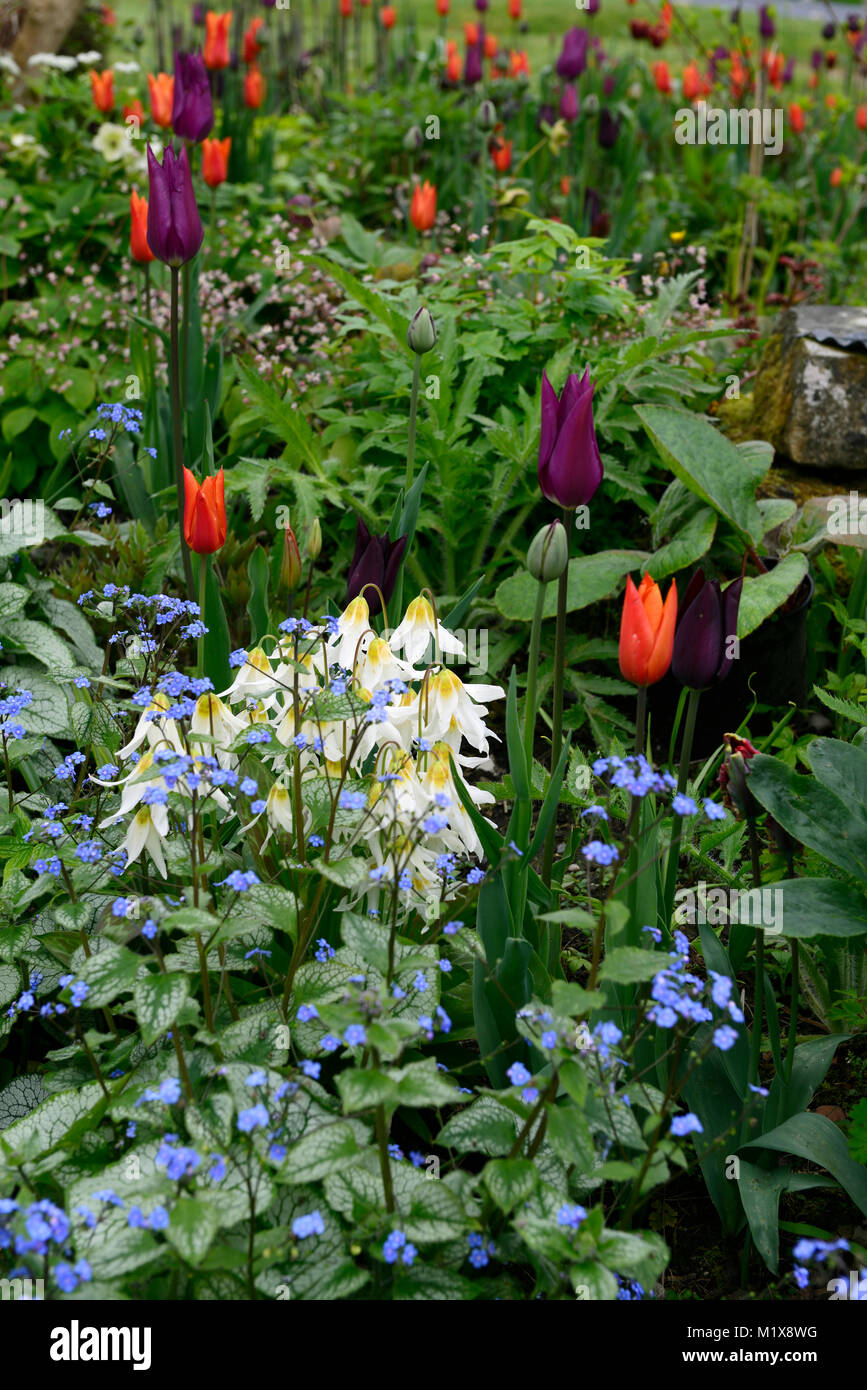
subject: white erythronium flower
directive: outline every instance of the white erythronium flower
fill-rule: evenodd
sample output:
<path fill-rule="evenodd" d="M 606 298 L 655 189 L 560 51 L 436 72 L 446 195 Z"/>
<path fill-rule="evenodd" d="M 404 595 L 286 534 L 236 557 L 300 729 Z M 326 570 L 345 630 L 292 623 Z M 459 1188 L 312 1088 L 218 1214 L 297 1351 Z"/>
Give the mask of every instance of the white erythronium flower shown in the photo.
<path fill-rule="evenodd" d="M 134 61 L 122 61 L 113 63 L 113 71 L 117 74 L 127 75 L 136 73 L 140 71 L 140 65 Z"/>
<path fill-rule="evenodd" d="M 11 55 L 7 53 L 0 53 L 0 70 L 4 70 L 15 76 L 19 76 L 21 72 L 20 67 Z"/>
<path fill-rule="evenodd" d="M 107 122 L 102 124 L 97 134 L 92 141 L 92 148 L 101 153 L 107 162 L 116 162 L 124 157 L 129 150 L 129 143 L 126 128 L 122 126 Z"/>
<path fill-rule="evenodd" d="M 399 659 L 394 653 L 390 644 L 380 637 L 375 637 L 367 644 L 362 643 L 362 651 L 356 664 L 355 677 L 360 686 L 372 693 L 391 680 L 407 681 L 419 677 L 420 673 L 415 671 L 409 662 Z"/>
<path fill-rule="evenodd" d="M 236 676 L 227 690 L 220 692 L 222 696 L 232 702 L 251 697 L 256 698 L 274 694 L 279 689 L 270 659 L 260 645 L 247 652 L 247 659 L 238 669 Z"/>
<path fill-rule="evenodd" d="M 190 745 L 201 752 L 214 754 L 222 767 L 227 768 L 234 766 L 236 759 L 225 746 L 199 743 L 194 736 L 203 734 L 212 735 L 220 739 L 223 745 L 230 745 L 246 726 L 242 720 L 236 717 L 217 695 L 212 692 L 199 696 L 190 724 Z"/>
<path fill-rule="evenodd" d="M 157 691 L 154 695 L 152 702 L 147 706 L 140 716 L 131 739 L 117 754 L 119 762 L 124 762 L 147 740 L 149 747 L 153 748 L 160 744 L 168 743 L 180 752 L 184 752 L 176 722 L 170 719 L 156 719 L 150 716 L 156 713 L 164 711 L 171 707 L 172 701 L 165 693 Z"/>
<path fill-rule="evenodd" d="M 481 753 L 487 753 L 489 732 L 483 721 L 483 716 L 488 713 L 487 707 L 480 702 L 505 697 L 505 690 L 500 686 L 476 685 L 465 686 L 453 672 L 444 667 L 429 678 L 426 689 L 421 694 L 422 717 L 423 721 L 422 737 L 434 742 L 444 740 L 457 752 L 462 736 Z"/>
<path fill-rule="evenodd" d="M 428 756 L 428 767 L 419 774 L 420 786 L 430 799 L 432 814 L 442 807 L 441 814 L 448 817 L 448 826 L 437 832 L 448 848 L 464 851 L 477 858 L 482 858 L 484 851 L 471 820 L 458 795 L 450 762 L 450 748 L 445 743 L 436 743 Z M 496 800 L 491 793 L 462 783 L 476 806 L 491 804 Z"/>
<path fill-rule="evenodd" d="M 163 878 L 167 878 L 167 872 L 162 843 L 168 836 L 168 814 L 165 805 L 157 804 L 141 806 L 131 820 L 122 846 L 127 853 L 126 866 L 132 864 L 141 854 L 142 850 L 146 850 Z"/>
<path fill-rule="evenodd" d="M 350 602 L 338 620 L 338 635 L 328 645 L 328 654 L 329 666 L 336 664 L 345 670 L 353 671 L 359 641 L 366 635 L 375 636 L 370 626 L 370 616 L 368 602 L 360 595 Z"/>
<path fill-rule="evenodd" d="M 38 53 L 31 56 L 28 60 L 28 66 L 41 66 L 65 72 L 69 72 L 77 67 L 77 59 L 70 56 L 47 53 Z"/>
<path fill-rule="evenodd" d="M 403 651 L 407 661 L 414 665 L 425 652 L 433 639 L 434 645 L 434 659 L 438 659 L 437 650 L 464 658 L 466 654 L 463 644 L 437 620 L 431 603 L 422 594 L 409 604 L 402 622 L 390 635 L 389 643 L 394 652 Z"/>
<path fill-rule="evenodd" d="M 76 55 L 76 60 L 79 65 L 90 67 L 101 60 L 102 56 L 101 52 L 94 50 L 90 50 Z"/>

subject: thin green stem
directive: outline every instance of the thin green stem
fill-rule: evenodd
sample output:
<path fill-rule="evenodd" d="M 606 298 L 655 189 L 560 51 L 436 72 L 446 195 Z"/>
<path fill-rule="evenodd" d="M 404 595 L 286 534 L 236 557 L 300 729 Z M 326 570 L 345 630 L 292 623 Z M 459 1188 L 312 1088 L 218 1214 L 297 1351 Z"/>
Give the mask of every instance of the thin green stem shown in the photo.
<path fill-rule="evenodd" d="M 558 601 L 555 646 L 554 681 L 551 757 L 551 770 L 552 776 L 558 764 L 562 748 L 562 728 L 566 634 L 566 621 L 569 562 L 558 580 Z M 542 873 L 543 882 L 550 885 L 556 835 L 556 816 L 551 822 L 545 844 Z M 574 520 L 574 509 L 565 508 L 564 513 L 564 524 L 566 535 L 566 552 L 568 557 Z"/>
<path fill-rule="evenodd" d="M 209 556 L 203 553 L 199 558 L 200 562 L 199 569 L 199 597 L 200 619 L 203 629 L 205 624 L 206 594 Z M 200 678 L 205 676 L 205 657 L 204 653 L 205 641 L 205 635 L 203 630 L 197 640 L 197 670 Z"/>
<path fill-rule="evenodd" d="M 678 793 L 684 793 L 688 780 L 688 775 L 701 692 L 694 690 L 690 690 L 683 736 L 677 788 Z M 677 817 L 669 851 L 666 875 L 664 904 L 667 922 L 670 918 L 678 869 L 683 826 L 683 817 Z"/>
<path fill-rule="evenodd" d="M 537 683 L 541 630 L 544 604 L 547 587 L 546 582 L 539 580 L 537 584 L 537 595 L 532 623 L 527 681 L 525 709 L 524 744 L 528 773 L 532 786 L 532 776 L 534 737 L 537 711 Z"/>
<path fill-rule="evenodd" d="M 192 599 L 195 591 L 190 552 L 185 540 L 184 529 L 185 496 L 183 470 L 182 421 L 180 389 L 179 312 L 179 267 L 171 266 L 170 352 L 170 390 L 173 433 L 173 447 L 180 544 L 187 597 Z"/>
<path fill-rule="evenodd" d="M 416 441 L 419 389 L 420 391 L 421 362 L 420 355 L 416 353 L 414 357 L 414 363 L 411 393 L 407 461 L 405 483 L 405 492 L 408 493 L 413 481 Z"/>

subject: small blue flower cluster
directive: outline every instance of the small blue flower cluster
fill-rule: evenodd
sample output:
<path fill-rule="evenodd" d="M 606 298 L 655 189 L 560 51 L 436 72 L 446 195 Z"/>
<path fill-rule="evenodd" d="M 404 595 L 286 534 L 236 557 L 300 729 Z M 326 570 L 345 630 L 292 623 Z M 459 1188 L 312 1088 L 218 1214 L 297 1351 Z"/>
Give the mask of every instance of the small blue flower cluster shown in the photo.
<path fill-rule="evenodd" d="M 284 1080 L 278 1084 L 270 1095 L 271 1088 L 266 1072 L 260 1068 L 250 1073 L 245 1080 L 245 1085 L 253 1091 L 264 1093 L 265 1099 L 260 1098 L 251 1106 L 240 1111 L 237 1118 L 237 1128 L 241 1133 L 250 1134 L 261 1129 L 270 1143 L 268 1157 L 272 1162 L 281 1163 L 289 1150 L 284 1140 L 286 1136 L 286 1114 L 289 1102 L 299 1089 L 299 1082 Z M 277 1116 L 272 1116 L 266 1104 L 266 1100 L 270 1103 L 278 1102 Z"/>
<path fill-rule="evenodd" d="M 78 1285 L 92 1281 L 92 1271 L 86 1259 L 79 1259 L 73 1265 L 74 1256 L 68 1244 L 71 1232 L 71 1223 L 65 1212 L 47 1199 L 34 1202 L 24 1208 L 12 1198 L 0 1198 L 0 1250 L 9 1250 L 20 1256 L 28 1255 L 47 1259 L 53 1247 L 67 1257 L 54 1266 L 52 1272 L 58 1287 L 62 1292 L 73 1292 Z M 31 1272 L 26 1266 L 10 1270 L 10 1278 L 31 1278 Z M 12 1231 L 10 1225 L 16 1217 L 23 1220 L 26 1235 Z"/>
<path fill-rule="evenodd" d="M 389 1235 L 383 1245 L 382 1250 L 383 1258 L 387 1264 L 392 1265 L 399 1262 L 407 1266 L 411 1266 L 418 1252 L 415 1246 L 407 1241 L 405 1233 L 399 1230 L 393 1230 Z"/>
<path fill-rule="evenodd" d="M 475 1268 L 482 1268 L 488 1265 L 490 1261 L 490 1257 L 496 1253 L 495 1243 L 491 1241 L 486 1241 L 482 1235 L 476 1232 L 468 1234 L 469 1262 Z"/>
<path fill-rule="evenodd" d="M 24 738 L 26 734 L 26 728 L 17 717 L 33 702 L 33 695 L 31 691 L 18 687 L 14 694 L 0 696 L 0 734 L 3 738 L 16 740 Z M 5 691 L 7 687 L 6 682 L 0 682 L 0 691 Z"/>
<path fill-rule="evenodd" d="M 654 1002 L 647 1014 L 648 1021 L 663 1029 L 673 1028 L 681 1018 L 695 1024 L 713 1021 L 713 1013 L 704 1001 L 708 983 L 688 971 L 689 942 L 682 932 L 676 931 L 674 935 L 675 948 L 681 959 L 677 966 L 660 971 L 653 979 L 651 993 Z M 711 999 L 734 1023 L 744 1023 L 744 1013 L 731 997 L 732 983 L 730 978 L 711 970 L 709 974 L 711 982 Z M 713 1035 L 714 1046 L 726 1052 L 737 1043 L 737 1031 L 725 1022 L 716 1028 Z"/>
<path fill-rule="evenodd" d="M 827 1242 L 821 1239 L 802 1238 L 795 1245 L 793 1249 L 793 1255 L 796 1262 L 793 1271 L 794 1278 L 799 1288 L 806 1288 L 809 1284 L 809 1271 L 806 1267 L 807 1263 L 816 1260 L 825 1260 L 833 1253 L 837 1251 L 850 1251 L 850 1244 L 844 1237 L 832 1242 Z"/>

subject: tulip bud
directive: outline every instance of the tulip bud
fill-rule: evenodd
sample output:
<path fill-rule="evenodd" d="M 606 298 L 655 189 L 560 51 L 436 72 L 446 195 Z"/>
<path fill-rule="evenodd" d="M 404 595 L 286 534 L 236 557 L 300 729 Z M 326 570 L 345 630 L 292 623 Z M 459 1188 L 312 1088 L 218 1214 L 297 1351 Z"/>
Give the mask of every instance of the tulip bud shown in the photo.
<path fill-rule="evenodd" d="M 144 30 L 141 26 L 137 26 L 134 31 L 132 36 L 133 42 L 138 48 L 144 45 L 146 38 Z"/>
<path fill-rule="evenodd" d="M 546 583 L 559 578 L 568 564 L 568 543 L 564 526 L 558 519 L 538 531 L 527 553 L 527 569 L 533 578 Z"/>
<path fill-rule="evenodd" d="M 747 779 L 749 772 L 749 762 L 757 751 L 749 741 L 736 734 L 724 734 L 724 741 L 726 755 L 719 773 L 719 782 L 726 803 L 746 816 L 755 816 L 756 807 L 754 799 L 748 788 Z"/>
<path fill-rule="evenodd" d="M 291 527 L 287 526 L 284 533 L 284 543 L 280 577 L 281 586 L 291 592 L 295 590 L 300 582 L 302 575 L 302 563 L 296 539 Z"/>
<path fill-rule="evenodd" d="M 317 516 L 312 523 L 308 534 L 307 547 L 307 554 L 310 560 L 314 562 L 318 559 L 322 548 L 322 533 L 319 519 Z"/>
<path fill-rule="evenodd" d="M 431 350 L 436 342 L 437 334 L 435 323 L 430 313 L 426 307 L 422 306 L 415 314 L 410 323 L 407 333 L 407 341 L 409 346 L 415 354 L 422 355 Z"/>
<path fill-rule="evenodd" d="M 484 131 L 489 131 L 494 129 L 497 123 L 497 111 L 493 101 L 486 99 L 481 102 L 476 113 L 476 124 L 478 128 Z"/>
<path fill-rule="evenodd" d="M 415 152 L 422 148 L 423 140 L 423 133 L 418 125 L 413 125 L 406 133 L 404 137 L 403 144 L 405 149 L 410 152 Z"/>

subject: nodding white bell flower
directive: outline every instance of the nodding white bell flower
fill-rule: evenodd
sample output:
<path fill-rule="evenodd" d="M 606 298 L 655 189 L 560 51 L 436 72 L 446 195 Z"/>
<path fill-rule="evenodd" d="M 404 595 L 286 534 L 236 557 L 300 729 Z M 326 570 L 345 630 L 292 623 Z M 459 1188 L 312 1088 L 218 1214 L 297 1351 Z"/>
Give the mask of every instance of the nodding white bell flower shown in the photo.
<path fill-rule="evenodd" d="M 164 880 L 167 876 L 167 872 L 162 843 L 168 836 L 169 825 L 166 805 L 157 804 L 140 806 L 131 820 L 122 847 L 127 853 L 126 863 L 127 867 L 138 859 L 143 850 L 146 850 Z"/>
<path fill-rule="evenodd" d="M 422 790 L 414 761 L 408 752 L 397 748 L 387 749 L 382 758 L 378 758 L 374 773 L 376 778 L 369 793 L 369 802 L 372 813 L 377 822 L 386 825 L 399 818 L 406 822 L 415 820 L 427 805 L 427 797 Z"/>
<path fill-rule="evenodd" d="M 482 858 L 484 851 L 474 826 L 458 795 L 449 755 L 452 751 L 447 744 L 438 741 L 429 752 L 426 768 L 419 771 L 419 784 L 431 803 L 431 815 L 447 817 L 448 825 L 436 833 L 449 848 L 464 850 L 474 857 Z M 469 785 L 461 779 L 462 787 L 467 791 L 476 807 L 491 804 L 496 800 L 491 793 Z"/>
<path fill-rule="evenodd" d="M 163 778 L 145 776 L 155 764 L 155 752 L 151 749 L 142 756 L 122 783 L 121 803 L 119 810 L 105 819 L 100 824 L 100 828 L 108 827 L 128 815 L 142 800 L 147 790 L 151 788 L 168 791 L 167 784 Z"/>
<path fill-rule="evenodd" d="M 271 662 L 261 646 L 257 646 L 248 652 L 246 662 L 238 668 L 237 674 L 227 690 L 219 693 L 233 703 L 248 697 L 256 698 L 276 693 L 279 688 Z"/>
<path fill-rule="evenodd" d="M 268 831 L 262 843 L 263 851 L 276 831 L 285 831 L 294 834 L 295 824 L 293 801 L 293 793 L 285 786 L 276 782 L 269 791 L 264 811 L 251 819 L 244 828 L 249 829 L 264 813 L 268 826 Z M 302 822 L 306 835 L 312 822 L 312 812 L 305 806 L 302 810 Z"/>
<path fill-rule="evenodd" d="M 208 692 L 199 697 L 190 724 L 190 745 L 205 753 L 215 755 L 221 767 L 229 768 L 237 762 L 236 756 L 227 751 L 227 746 L 247 727 L 214 692 Z M 195 736 L 202 734 L 215 736 L 221 742 L 214 744 L 197 743 Z"/>
<path fill-rule="evenodd" d="M 389 644 L 394 651 L 402 651 L 408 663 L 415 664 L 425 652 L 433 639 L 435 658 L 437 647 L 441 651 L 465 658 L 466 654 L 463 644 L 438 621 L 431 603 L 425 596 L 419 595 L 408 606 L 402 622 L 390 635 Z"/>
<path fill-rule="evenodd" d="M 299 693 L 319 687 L 321 674 L 318 670 L 312 653 L 299 654 L 297 664 L 303 669 L 299 670 L 291 664 L 295 659 L 291 651 L 285 652 L 280 653 L 287 658 L 279 663 L 274 672 L 275 688 L 280 691 L 284 702 L 294 697 L 295 679 L 297 674 Z M 320 649 L 320 665 L 324 665 L 325 658 Z"/>
<path fill-rule="evenodd" d="M 488 753 L 488 737 L 495 737 L 485 726 L 483 719 L 489 709 L 480 702 L 505 697 L 505 691 L 501 686 L 479 685 L 465 686 L 453 672 L 444 667 L 429 677 L 419 697 L 422 710 L 422 736 L 434 742 L 444 740 L 454 747 L 453 740 L 460 735 L 481 753 Z"/>
<path fill-rule="evenodd" d="M 329 667 L 335 663 L 345 670 L 352 671 L 355 662 L 359 641 L 366 635 L 375 636 L 370 627 L 370 615 L 368 603 L 363 596 L 358 596 L 350 602 L 338 620 L 338 635 L 329 642 L 327 649 Z"/>
<path fill-rule="evenodd" d="M 370 877 L 390 896 L 396 874 L 410 873 L 413 891 L 423 894 L 433 888 L 440 889 L 441 883 L 436 866 L 437 852 L 430 850 L 413 837 L 406 835 L 395 835 L 387 831 L 381 832 L 376 831 L 363 837 L 373 861 Z M 399 894 L 404 895 L 405 890 L 401 889 Z"/>
<path fill-rule="evenodd" d="M 371 692 L 378 690 L 389 681 L 396 680 L 403 682 L 419 678 L 420 673 L 416 671 L 410 663 L 399 658 L 395 655 L 390 644 L 381 637 L 376 636 L 368 643 L 363 645 L 354 671 L 355 678 L 362 687 Z"/>
<path fill-rule="evenodd" d="M 151 749 L 167 742 L 180 753 L 184 751 L 183 745 L 176 721 L 163 718 L 158 721 L 150 716 L 155 712 L 163 712 L 170 708 L 173 702 L 167 694 L 157 691 L 154 696 L 152 702 L 143 710 L 131 739 L 117 754 L 118 761 L 123 762 L 147 740 Z"/>

